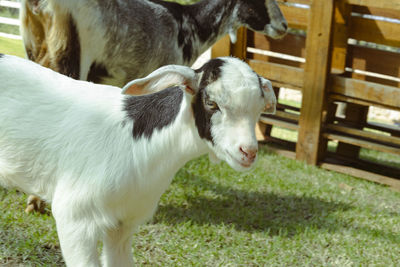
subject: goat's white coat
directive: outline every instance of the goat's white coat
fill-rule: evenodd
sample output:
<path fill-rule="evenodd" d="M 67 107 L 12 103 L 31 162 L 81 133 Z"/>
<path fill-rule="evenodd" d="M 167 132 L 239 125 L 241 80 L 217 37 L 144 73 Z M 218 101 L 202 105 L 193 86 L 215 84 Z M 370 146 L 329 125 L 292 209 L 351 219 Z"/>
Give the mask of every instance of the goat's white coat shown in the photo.
<path fill-rule="evenodd" d="M 221 79 L 213 83 L 207 89 L 211 99 L 220 105 L 221 113 L 212 117 L 214 145 L 200 138 L 193 118 L 192 95 L 184 94 L 179 113 L 173 122 L 160 130 L 155 130 L 150 138 L 132 139 L 132 123 L 128 122 L 123 107 L 124 100 L 127 96 L 123 95 L 120 88 L 95 84 L 71 79 L 31 62 L 11 56 L 0 57 L 0 184 L 17 187 L 28 193 L 35 194 L 52 203 L 52 211 L 56 221 L 62 252 L 68 266 L 98 266 L 97 240 L 103 238 L 103 261 L 105 266 L 130 266 L 133 262 L 131 252 L 132 234 L 136 227 L 146 221 L 153 215 L 160 197 L 170 183 L 174 175 L 187 161 L 207 152 L 227 161 L 233 168 L 240 170 L 248 169 L 241 165 L 239 146 L 257 146 L 254 134 L 254 126 L 265 103 L 277 100 L 262 97 L 257 76 L 246 64 L 236 59 L 224 58 L 227 63 L 223 67 Z"/>

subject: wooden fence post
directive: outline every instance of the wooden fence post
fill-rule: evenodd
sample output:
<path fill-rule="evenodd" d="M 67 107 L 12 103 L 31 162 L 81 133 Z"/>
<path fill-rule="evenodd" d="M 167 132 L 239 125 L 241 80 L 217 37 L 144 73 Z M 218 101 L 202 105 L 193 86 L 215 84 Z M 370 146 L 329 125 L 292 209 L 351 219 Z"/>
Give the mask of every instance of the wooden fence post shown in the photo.
<path fill-rule="evenodd" d="M 326 112 L 326 89 L 331 67 L 331 55 L 330 50 L 332 43 L 333 20 L 334 14 L 334 0 L 313 0 L 311 4 L 310 14 L 306 42 L 306 61 L 304 75 L 303 93 L 301 111 L 299 123 L 299 135 L 296 147 L 296 158 L 305 161 L 310 164 L 317 164 L 322 153 L 326 148 L 326 140 L 322 140 L 321 134 L 323 119 L 323 112 Z"/>

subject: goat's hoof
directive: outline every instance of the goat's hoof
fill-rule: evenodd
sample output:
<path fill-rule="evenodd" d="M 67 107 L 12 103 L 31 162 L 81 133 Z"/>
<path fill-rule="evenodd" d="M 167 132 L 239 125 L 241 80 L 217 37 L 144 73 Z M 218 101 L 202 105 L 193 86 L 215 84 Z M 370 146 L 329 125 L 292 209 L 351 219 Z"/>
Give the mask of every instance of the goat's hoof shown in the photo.
<path fill-rule="evenodd" d="M 27 203 L 27 207 L 24 211 L 28 214 L 34 211 L 41 212 L 39 213 L 44 213 L 45 206 L 46 206 L 45 202 L 40 199 L 39 197 L 32 195 L 31 194 L 28 198 Z"/>

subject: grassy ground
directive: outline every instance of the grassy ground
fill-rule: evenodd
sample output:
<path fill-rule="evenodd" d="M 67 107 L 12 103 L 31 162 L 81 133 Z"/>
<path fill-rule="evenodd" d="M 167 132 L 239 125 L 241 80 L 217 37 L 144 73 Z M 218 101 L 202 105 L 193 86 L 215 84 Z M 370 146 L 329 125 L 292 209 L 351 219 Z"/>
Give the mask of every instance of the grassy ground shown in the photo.
<path fill-rule="evenodd" d="M 234 172 L 225 164 L 211 165 L 206 157 L 191 161 L 178 173 L 169 189 L 163 196 L 153 221 L 141 227 L 135 238 L 133 246 L 135 262 L 140 266 L 397 266 L 400 261 L 400 194 L 385 187 L 340 174 L 305 165 L 299 162 L 278 156 L 265 147 L 261 151 L 258 164 L 253 172 L 245 173 Z M 53 220 L 48 208 L 45 215 L 36 214 L 26 215 L 23 211 L 26 196 L 19 192 L 0 188 L 0 266 L 58 266 L 63 264 Z M 20 43 L 0 38 L 0 52 L 23 56 Z M 288 139 L 296 137 L 291 133 L 277 129 L 275 134 L 282 136 L 286 134 Z"/>
<path fill-rule="evenodd" d="M 0 37 L 0 53 L 14 55 L 22 57 L 25 57 L 25 54 L 22 43 L 20 40 L 16 40 Z"/>
<path fill-rule="evenodd" d="M 254 171 L 249 173 L 236 173 L 225 164 L 211 165 L 206 156 L 188 163 L 177 175 L 173 183 L 163 196 L 158 210 L 152 222 L 141 227 L 135 238 L 133 247 L 135 260 L 139 266 L 360 266 L 396 266 L 400 260 L 400 194 L 382 186 L 305 165 L 299 162 L 278 156 L 265 148 L 261 152 L 259 161 Z M 23 213 L 25 196 L 18 192 L 0 189 L 0 265 L 55 266 L 62 264 L 53 218 L 49 215 L 27 215 Z"/>

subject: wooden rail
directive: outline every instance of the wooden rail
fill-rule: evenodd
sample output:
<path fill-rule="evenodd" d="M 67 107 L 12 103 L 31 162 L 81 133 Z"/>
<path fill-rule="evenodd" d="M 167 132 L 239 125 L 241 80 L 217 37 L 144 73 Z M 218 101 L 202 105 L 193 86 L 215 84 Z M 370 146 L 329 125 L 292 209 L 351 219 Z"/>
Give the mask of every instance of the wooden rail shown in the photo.
<path fill-rule="evenodd" d="M 19 2 L 15 2 L 11 1 L 0 0 L 0 7 L 5 7 L 10 8 L 19 9 L 21 5 Z M 13 26 L 18 26 L 20 25 L 20 21 L 17 19 L 10 18 L 0 17 L 0 24 L 12 25 Z M 4 32 L 0 32 L 0 36 L 3 37 L 14 39 L 22 39 L 21 36 Z"/>
<path fill-rule="evenodd" d="M 400 112 L 400 0 L 282 0 L 278 1 L 291 29 L 290 33 L 281 40 L 274 40 L 261 34 L 243 29 L 239 30 L 237 44 L 230 44 L 228 37 L 215 45 L 212 51 L 212 57 L 231 55 L 238 57 L 246 61 L 259 74 L 270 79 L 278 95 L 281 86 L 302 91 L 300 115 L 286 112 L 288 106 L 279 105 L 277 113 L 272 116 L 262 116 L 260 122 L 267 141 L 288 145 L 285 149 L 294 150 L 293 144 L 270 136 L 271 129 L 276 126 L 298 131 L 298 140 L 295 150 L 295 154 L 287 152 L 283 154 L 329 169 L 347 173 L 373 181 L 400 188 L 400 169 L 379 163 L 367 163 L 359 157 L 360 148 L 364 148 L 392 154 L 396 157 L 400 155 L 400 126 L 378 124 L 368 121 L 367 116 L 370 107 L 374 106 Z M 327 152 L 327 144 L 328 140 L 335 140 L 338 144 L 335 152 Z M 347 106 L 346 111 L 340 116 L 336 116 L 339 102 Z"/>

